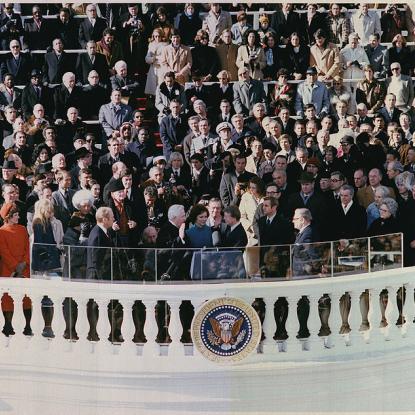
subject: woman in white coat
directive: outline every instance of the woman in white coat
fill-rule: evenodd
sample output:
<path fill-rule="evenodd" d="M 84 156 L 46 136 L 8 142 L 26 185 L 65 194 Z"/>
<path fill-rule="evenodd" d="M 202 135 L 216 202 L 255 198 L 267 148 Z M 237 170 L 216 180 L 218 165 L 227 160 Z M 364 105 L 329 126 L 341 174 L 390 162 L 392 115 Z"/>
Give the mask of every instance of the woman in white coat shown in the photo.
<path fill-rule="evenodd" d="M 160 58 L 163 48 L 168 44 L 162 41 L 164 34 L 161 29 L 158 28 L 153 30 L 152 36 L 152 40 L 150 41 L 147 54 L 145 58 L 146 63 L 150 65 L 147 77 L 145 88 L 145 94 L 148 95 L 155 96 L 156 92 L 157 85 L 163 81 L 163 75 L 161 72 Z"/>
<path fill-rule="evenodd" d="M 241 45 L 238 49 L 238 53 L 236 63 L 239 69 L 244 68 L 244 67 L 248 68 L 250 77 L 257 80 L 263 80 L 263 72 L 262 72 L 266 65 L 266 58 L 263 50 L 260 44 L 260 38 L 257 32 L 251 29 L 245 33 L 245 44 Z"/>

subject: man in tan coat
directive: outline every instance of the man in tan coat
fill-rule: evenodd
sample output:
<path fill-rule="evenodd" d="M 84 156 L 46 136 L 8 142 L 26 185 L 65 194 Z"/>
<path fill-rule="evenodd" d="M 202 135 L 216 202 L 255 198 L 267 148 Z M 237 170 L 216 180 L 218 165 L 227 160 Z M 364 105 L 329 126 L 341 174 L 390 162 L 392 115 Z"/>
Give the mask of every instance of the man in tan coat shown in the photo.
<path fill-rule="evenodd" d="M 219 43 L 216 46 L 216 50 L 219 58 L 221 70 L 227 70 L 231 75 L 230 81 L 237 81 L 238 78 L 236 62 L 238 50 L 238 46 L 232 43 L 232 35 L 230 29 L 225 29 L 222 33 Z"/>
<path fill-rule="evenodd" d="M 162 52 L 160 60 L 163 74 L 167 72 L 174 72 L 176 81 L 183 85 L 188 80 L 192 64 L 192 57 L 190 48 L 181 44 L 181 38 L 177 31 L 172 31 L 171 38 L 171 44 L 165 47 Z"/>

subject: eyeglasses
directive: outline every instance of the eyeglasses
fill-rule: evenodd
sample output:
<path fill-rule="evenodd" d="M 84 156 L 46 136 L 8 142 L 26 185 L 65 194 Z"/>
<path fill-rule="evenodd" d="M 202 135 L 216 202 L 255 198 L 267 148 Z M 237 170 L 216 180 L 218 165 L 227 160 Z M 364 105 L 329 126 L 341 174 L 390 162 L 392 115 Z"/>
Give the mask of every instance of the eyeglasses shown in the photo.
<path fill-rule="evenodd" d="M 401 68 L 395 67 L 390 69 L 392 70 L 390 71 L 396 71 L 400 69 Z"/>
<path fill-rule="evenodd" d="M 342 180 L 338 179 L 331 179 L 330 178 L 331 182 L 337 183 L 335 182 L 339 182 Z"/>
<path fill-rule="evenodd" d="M 20 46 L 18 45 L 12 45 L 11 48 L 20 48 Z"/>

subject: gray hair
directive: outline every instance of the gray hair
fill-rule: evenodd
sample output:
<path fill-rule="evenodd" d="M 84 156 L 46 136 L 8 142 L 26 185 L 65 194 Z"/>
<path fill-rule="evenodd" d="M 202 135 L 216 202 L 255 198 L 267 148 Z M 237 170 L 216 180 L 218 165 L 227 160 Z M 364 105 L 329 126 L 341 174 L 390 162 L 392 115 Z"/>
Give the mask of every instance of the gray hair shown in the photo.
<path fill-rule="evenodd" d="M 298 215 L 306 220 L 306 221 L 311 222 L 312 220 L 312 215 L 309 209 L 305 208 L 299 208 L 295 210 L 295 216 L 296 214 Z"/>
<path fill-rule="evenodd" d="M 386 205 L 392 216 L 395 217 L 398 209 L 398 203 L 393 199 L 389 197 L 386 197 L 382 202 L 382 204 Z"/>
<path fill-rule="evenodd" d="M 388 187 L 381 185 L 377 187 L 374 192 L 375 194 L 380 193 L 383 200 L 385 198 L 389 195 L 389 191 Z"/>
<path fill-rule="evenodd" d="M 349 191 L 352 198 L 354 197 L 354 193 L 355 193 L 354 189 L 351 185 L 345 184 L 346 185 L 342 185 L 340 189 L 341 190 L 345 191 Z"/>
<path fill-rule="evenodd" d="M 396 161 L 393 161 L 389 162 L 387 167 L 391 169 L 392 170 L 403 172 L 404 170 L 404 168 L 400 161 L 394 160 Z"/>
<path fill-rule="evenodd" d="M 172 152 L 169 159 L 170 165 L 173 160 L 180 160 L 182 165 L 183 165 L 184 162 L 182 154 L 180 152 L 174 151 L 176 152 Z"/>
<path fill-rule="evenodd" d="M 153 166 L 149 171 L 149 175 L 150 179 L 153 178 L 154 174 L 157 172 L 161 172 L 162 170 L 161 168 L 157 166 Z"/>
<path fill-rule="evenodd" d="M 180 216 L 181 213 L 185 211 L 184 206 L 179 204 L 175 204 L 171 206 L 170 207 L 168 211 L 168 218 L 171 222 L 172 221 L 179 216 Z"/>
<path fill-rule="evenodd" d="M 94 198 L 92 194 L 89 190 L 81 189 L 74 194 L 72 198 L 72 203 L 75 208 L 75 209 L 79 210 L 81 203 L 86 202 L 86 200 L 91 207 L 94 203 Z"/>
<path fill-rule="evenodd" d="M 396 186 L 400 185 L 404 185 L 408 191 L 412 191 L 412 187 L 415 183 L 415 178 L 414 174 L 409 172 L 410 171 L 406 171 L 402 173 L 395 177 L 395 182 Z"/>

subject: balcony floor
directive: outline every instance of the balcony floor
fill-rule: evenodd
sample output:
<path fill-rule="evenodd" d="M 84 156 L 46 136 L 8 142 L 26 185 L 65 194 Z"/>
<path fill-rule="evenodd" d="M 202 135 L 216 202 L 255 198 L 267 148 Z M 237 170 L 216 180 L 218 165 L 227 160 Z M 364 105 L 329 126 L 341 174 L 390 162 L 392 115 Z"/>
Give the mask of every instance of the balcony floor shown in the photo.
<path fill-rule="evenodd" d="M 336 356 L 337 362 L 327 360 L 318 362 L 286 363 L 254 363 L 237 367 L 218 368 L 209 372 L 148 372 L 111 375 L 107 372 L 84 372 L 80 373 L 10 364 L 0 363 L 0 412 L 25 415 L 38 414 L 82 415 L 145 414 L 264 414 L 310 412 L 360 412 L 382 413 L 400 411 L 414 412 L 415 406 L 412 397 L 415 391 L 415 357 L 411 346 L 398 351 L 357 356 L 351 362 L 349 357 Z"/>

